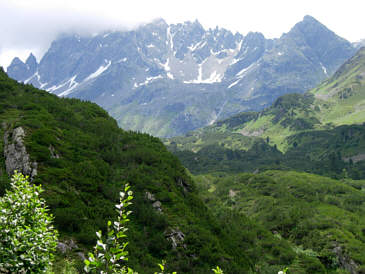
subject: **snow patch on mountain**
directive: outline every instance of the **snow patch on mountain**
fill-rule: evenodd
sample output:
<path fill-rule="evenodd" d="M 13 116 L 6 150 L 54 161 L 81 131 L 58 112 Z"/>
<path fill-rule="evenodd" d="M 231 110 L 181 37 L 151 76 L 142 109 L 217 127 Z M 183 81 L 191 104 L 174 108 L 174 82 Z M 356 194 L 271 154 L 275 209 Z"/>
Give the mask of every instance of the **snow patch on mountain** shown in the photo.
<path fill-rule="evenodd" d="M 327 70 L 325 66 L 320 62 L 321 67 L 323 71 L 325 74 L 326 75 L 328 76 Z"/>
<path fill-rule="evenodd" d="M 67 80 L 66 82 L 65 82 L 61 84 L 56 86 L 57 85 L 55 85 L 51 87 L 46 89 L 47 91 L 52 93 L 57 90 L 62 88 L 69 83 L 68 82 Z"/>
<path fill-rule="evenodd" d="M 75 81 L 75 80 L 77 76 L 78 75 L 75 75 L 69 79 L 66 83 L 68 83 L 69 84 L 68 89 L 57 95 L 60 97 L 65 96 L 66 96 L 72 93 L 74 89 L 78 86 L 79 83 Z"/>
<path fill-rule="evenodd" d="M 188 49 L 192 52 L 198 49 L 200 49 L 204 47 L 207 43 L 207 41 L 201 41 L 199 42 L 194 45 L 188 46 Z"/>
<path fill-rule="evenodd" d="M 238 84 L 241 79 L 239 79 L 237 80 L 228 86 L 228 90 L 229 89 Z"/>
<path fill-rule="evenodd" d="M 34 73 L 31 77 L 30 77 L 24 81 L 24 84 L 26 84 L 31 81 L 35 76 L 36 78 L 36 74 L 39 72 Z"/>
<path fill-rule="evenodd" d="M 161 75 L 157 75 L 159 76 L 151 77 L 147 77 L 145 81 L 141 83 L 134 83 L 134 88 L 138 88 L 138 87 L 147 85 L 153 81 L 159 79 L 163 79 L 163 76 Z"/>
<path fill-rule="evenodd" d="M 212 117 L 213 117 L 209 123 L 207 124 L 210 125 L 211 125 L 217 121 L 217 120 L 220 116 L 224 108 L 228 101 L 229 100 L 225 100 L 225 101 L 217 113 L 215 112 L 212 113 Z"/>
<path fill-rule="evenodd" d="M 256 61 L 255 63 L 253 63 L 249 66 L 244 68 L 237 73 L 236 76 L 236 77 L 241 78 L 242 78 L 246 75 L 248 71 L 252 69 L 253 67 L 257 66 L 257 65 Z"/>
<path fill-rule="evenodd" d="M 109 68 L 112 62 L 109 60 L 110 61 L 104 60 L 108 62 L 107 63 L 106 65 L 102 65 L 93 73 L 88 76 L 84 81 L 87 81 L 97 77 L 100 75 Z"/>
<path fill-rule="evenodd" d="M 121 59 L 116 62 L 119 63 L 125 62 L 129 59 L 125 57 Z"/>

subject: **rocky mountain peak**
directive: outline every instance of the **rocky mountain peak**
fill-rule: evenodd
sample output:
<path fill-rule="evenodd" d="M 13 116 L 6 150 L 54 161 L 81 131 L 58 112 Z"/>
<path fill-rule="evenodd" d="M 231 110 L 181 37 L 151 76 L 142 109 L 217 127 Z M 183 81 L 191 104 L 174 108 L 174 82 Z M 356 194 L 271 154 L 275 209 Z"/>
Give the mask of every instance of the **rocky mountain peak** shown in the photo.
<path fill-rule="evenodd" d="M 243 42 L 244 44 L 252 46 L 259 44 L 261 44 L 265 43 L 265 39 L 266 40 L 263 34 L 259 32 L 250 32 L 244 37 Z"/>
<path fill-rule="evenodd" d="M 312 16 L 310 15 L 306 15 L 304 16 L 302 21 L 305 22 L 309 22 L 319 24 L 321 24 L 319 21 Z"/>
<path fill-rule="evenodd" d="M 360 49 L 360 48 L 365 46 L 365 39 L 362 39 L 358 41 L 353 43 L 353 46 L 358 49 Z"/>
<path fill-rule="evenodd" d="M 153 24 L 157 26 L 166 26 L 168 25 L 164 19 L 162 18 L 155 18 L 157 19 L 153 20 L 151 24 Z"/>
<path fill-rule="evenodd" d="M 36 59 L 34 55 L 32 54 L 34 53 L 30 53 L 29 57 L 27 59 L 25 64 L 29 67 L 28 68 L 29 72 L 31 75 L 35 73 L 37 69 L 38 64 Z"/>
<path fill-rule="evenodd" d="M 12 61 L 10 65 L 11 66 L 25 65 L 24 64 L 24 63 L 20 58 L 16 57 L 12 60 Z"/>
<path fill-rule="evenodd" d="M 336 35 L 331 31 L 324 25 L 313 17 L 308 15 L 306 15 L 303 19 L 303 20 L 294 25 L 294 27 L 290 30 L 288 34 L 298 35 L 300 34 L 304 36 L 317 36 L 318 34 L 329 33 L 333 35 Z"/>
<path fill-rule="evenodd" d="M 7 70 L 8 75 L 13 78 L 18 80 L 23 81 L 29 76 L 28 68 L 26 64 L 21 60 L 17 57 L 15 57 L 12 61 L 10 65 Z"/>

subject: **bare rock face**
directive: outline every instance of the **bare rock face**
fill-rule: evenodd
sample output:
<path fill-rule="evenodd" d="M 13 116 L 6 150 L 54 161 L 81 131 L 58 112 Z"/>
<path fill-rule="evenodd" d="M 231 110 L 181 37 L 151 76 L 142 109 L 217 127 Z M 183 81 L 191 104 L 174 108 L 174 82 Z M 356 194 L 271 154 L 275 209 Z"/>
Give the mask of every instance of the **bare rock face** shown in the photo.
<path fill-rule="evenodd" d="M 25 132 L 22 127 L 18 127 L 11 131 L 6 131 L 4 137 L 4 154 L 5 158 L 6 170 L 10 177 L 14 172 L 16 170 L 20 172 L 24 175 L 28 175 L 31 181 L 37 174 L 37 162 L 31 162 L 29 155 L 26 150 L 26 148 L 23 141 L 25 136 Z"/>
<path fill-rule="evenodd" d="M 359 273 L 358 270 L 358 265 L 347 255 L 345 253 L 342 247 L 336 244 L 333 250 L 333 251 L 337 256 L 340 266 L 348 271 L 348 272 L 352 274 L 355 274 Z"/>
<path fill-rule="evenodd" d="M 51 145 L 49 145 L 48 149 L 49 149 L 51 156 L 51 158 L 55 159 L 59 159 L 60 158 L 59 154 L 56 153 L 55 148 Z"/>
<path fill-rule="evenodd" d="M 162 205 L 160 201 L 156 200 L 155 196 L 153 196 L 155 195 L 149 192 L 146 192 L 145 195 L 146 199 L 152 203 L 152 207 L 159 213 L 162 213 L 162 209 L 161 207 Z"/>
<path fill-rule="evenodd" d="M 152 202 L 155 202 L 156 200 L 155 196 L 153 196 L 155 195 L 147 191 L 145 194 L 147 199 L 148 200 Z"/>
<path fill-rule="evenodd" d="M 157 201 L 153 203 L 152 206 L 156 211 L 157 209 L 157 212 L 162 213 L 162 208 L 161 207 L 162 205 L 160 201 Z"/>
<path fill-rule="evenodd" d="M 185 234 L 178 228 L 175 229 L 170 229 L 170 230 L 168 233 L 166 230 L 165 234 L 166 238 L 171 242 L 173 249 L 175 249 L 180 245 L 182 245 L 185 249 L 187 245 L 183 244 L 185 236 Z"/>
<path fill-rule="evenodd" d="M 179 187 L 180 186 L 184 191 L 184 193 L 192 191 L 190 189 L 191 187 L 183 178 L 179 177 L 175 179 L 175 180 Z"/>
<path fill-rule="evenodd" d="M 63 242 L 59 242 L 57 245 L 57 249 L 60 253 L 64 254 L 68 252 L 74 250 L 72 249 L 77 249 L 79 248 L 76 243 L 73 239 L 71 239 Z"/>

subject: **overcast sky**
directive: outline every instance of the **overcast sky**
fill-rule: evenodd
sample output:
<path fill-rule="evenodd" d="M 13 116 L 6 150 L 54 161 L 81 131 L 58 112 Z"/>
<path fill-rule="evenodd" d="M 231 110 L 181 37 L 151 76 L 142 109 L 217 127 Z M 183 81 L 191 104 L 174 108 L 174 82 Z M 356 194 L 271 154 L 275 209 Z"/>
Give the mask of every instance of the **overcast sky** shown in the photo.
<path fill-rule="evenodd" d="M 365 38 L 365 19 L 364 12 L 365 0 L 222 0 L 82 0 L 0 0 L 0 66 L 8 67 L 13 57 L 17 56 L 24 60 L 30 52 L 34 53 L 39 60 L 48 48 L 52 40 L 56 38 L 58 34 L 66 32 L 77 32 L 83 34 L 92 34 L 107 29 L 127 30 L 137 27 L 142 23 L 148 22 L 156 18 L 163 18 L 169 23 L 175 23 L 198 19 L 205 28 L 223 27 L 235 32 L 237 31 L 245 35 L 250 31 L 260 31 L 268 38 L 280 37 L 282 33 L 288 32 L 293 25 L 303 19 L 304 15 L 311 15 L 342 37 L 352 42 Z"/>

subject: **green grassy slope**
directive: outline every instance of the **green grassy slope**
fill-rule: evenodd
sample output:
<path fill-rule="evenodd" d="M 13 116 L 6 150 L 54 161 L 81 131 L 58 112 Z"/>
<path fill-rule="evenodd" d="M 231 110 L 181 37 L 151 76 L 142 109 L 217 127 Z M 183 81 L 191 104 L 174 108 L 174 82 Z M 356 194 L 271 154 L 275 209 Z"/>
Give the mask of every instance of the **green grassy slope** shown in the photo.
<path fill-rule="evenodd" d="M 288 239 L 291 244 L 291 249 L 295 251 L 296 257 L 289 266 L 289 273 L 321 273 L 325 267 L 327 273 L 344 273 L 339 269 L 345 269 L 358 274 L 361 268 L 364 272 L 365 260 L 365 224 L 364 220 L 365 214 L 364 206 L 365 202 L 365 181 L 357 181 L 347 180 L 339 181 L 306 173 L 275 171 L 267 171 L 267 172 L 255 175 L 251 174 L 240 174 L 224 177 L 208 175 L 202 175 L 195 177 L 205 201 L 214 212 L 237 212 L 245 214 L 272 232 L 276 237 Z M 303 263 L 299 261 L 302 254 L 308 254 L 314 261 L 305 263 L 312 270 L 305 272 L 297 267 Z"/>
<path fill-rule="evenodd" d="M 331 78 L 324 82 L 316 88 L 310 91 L 318 99 L 326 103 L 321 111 L 321 119 L 322 123 L 330 123 L 337 125 L 361 123 L 365 121 L 365 58 L 365 48 L 361 48 L 358 53 L 344 64 L 340 68 Z"/>

